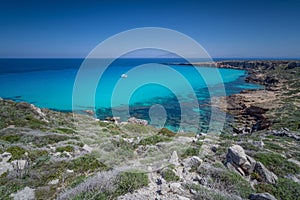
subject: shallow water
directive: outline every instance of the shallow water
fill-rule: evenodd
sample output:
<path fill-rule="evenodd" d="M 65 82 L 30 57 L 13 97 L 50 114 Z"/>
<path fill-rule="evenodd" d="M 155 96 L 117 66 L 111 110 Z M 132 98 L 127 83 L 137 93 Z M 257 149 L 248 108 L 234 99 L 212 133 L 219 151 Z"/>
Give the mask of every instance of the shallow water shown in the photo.
<path fill-rule="evenodd" d="M 89 90 L 90 87 L 80 93 L 81 105 L 72 105 L 73 88 L 77 73 L 83 60 L 77 59 L 0 59 L 0 97 L 17 101 L 26 101 L 34 104 L 40 107 L 53 109 L 61 111 L 84 110 L 93 110 L 97 112 L 97 117 L 103 119 L 108 116 L 120 116 L 124 121 L 129 115 L 144 119 L 151 120 L 153 125 L 160 126 L 165 126 L 178 131 L 179 124 L 186 114 L 190 115 L 189 119 L 196 114 L 200 115 L 201 127 L 205 130 L 210 119 L 211 110 L 210 101 L 212 97 L 228 95 L 238 93 L 242 90 L 260 88 L 256 85 L 247 83 L 243 80 L 247 73 L 243 70 L 223 69 L 218 69 L 206 67 L 181 66 L 171 65 L 168 66 L 156 64 L 166 62 L 161 60 L 137 60 L 131 59 L 115 62 L 106 69 L 95 88 L 95 92 Z M 100 66 L 87 72 L 86 77 L 87 81 L 102 66 Z M 94 105 L 85 99 L 88 95 L 94 97 Z M 121 78 L 121 74 L 127 74 L 128 78 Z M 184 123 L 194 123 L 189 121 Z"/>

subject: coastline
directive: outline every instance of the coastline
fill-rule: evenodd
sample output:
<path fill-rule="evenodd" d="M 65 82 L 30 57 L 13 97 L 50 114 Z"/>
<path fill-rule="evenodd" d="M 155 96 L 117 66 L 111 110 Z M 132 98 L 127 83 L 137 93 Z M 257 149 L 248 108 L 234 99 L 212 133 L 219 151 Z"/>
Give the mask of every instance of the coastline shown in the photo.
<path fill-rule="evenodd" d="M 218 108 L 233 116 L 235 120 L 232 126 L 234 131 L 239 134 L 244 133 L 249 133 L 261 130 L 270 130 L 275 123 L 275 129 L 284 126 L 288 129 L 295 130 L 300 129 L 300 124 L 293 125 L 285 123 L 283 120 L 279 120 L 276 116 L 280 115 L 280 112 L 283 108 L 284 101 L 289 101 L 291 98 L 284 93 L 292 92 L 298 88 L 288 86 L 297 82 L 297 76 L 299 76 L 300 60 L 223 60 L 225 61 L 209 62 L 183 63 L 164 63 L 167 64 L 174 64 L 183 66 L 208 67 L 242 70 L 246 70 L 247 74 L 245 81 L 263 86 L 265 89 L 245 90 L 239 92 L 241 93 L 219 98 L 220 103 Z M 295 110 L 300 109 L 299 103 L 294 106 L 296 106 Z M 296 111 L 295 116 L 300 115 Z"/>
<path fill-rule="evenodd" d="M 265 86 L 265 90 L 247 90 L 237 94 L 220 98 L 224 103 L 228 104 L 226 111 L 234 115 L 236 121 L 233 125 L 235 132 L 228 130 L 224 133 L 219 135 L 207 134 L 196 135 L 191 133 L 175 133 L 165 128 L 156 129 L 139 120 L 135 119 L 128 123 L 116 123 L 117 118 L 109 121 L 99 121 L 89 116 L 59 112 L 47 109 L 41 109 L 25 102 L 17 102 L 0 99 L 0 183 L 3 188 L 0 192 L 0 196 L 9 199 L 30 195 L 36 199 L 87 199 L 92 195 L 101 198 L 125 200 L 138 199 L 146 199 L 150 196 L 155 198 L 174 199 L 213 199 L 217 197 L 224 199 L 244 199 L 259 195 L 265 195 L 280 199 L 290 195 L 290 199 L 295 199 L 299 196 L 300 170 L 300 137 L 298 117 L 300 104 L 299 99 L 300 90 L 298 90 L 300 67 L 289 67 L 289 64 L 275 64 L 274 68 L 266 70 L 264 66 L 258 65 L 256 69 L 248 73 L 247 80 L 255 82 Z M 260 130 L 252 128 L 257 124 L 261 125 Z"/>

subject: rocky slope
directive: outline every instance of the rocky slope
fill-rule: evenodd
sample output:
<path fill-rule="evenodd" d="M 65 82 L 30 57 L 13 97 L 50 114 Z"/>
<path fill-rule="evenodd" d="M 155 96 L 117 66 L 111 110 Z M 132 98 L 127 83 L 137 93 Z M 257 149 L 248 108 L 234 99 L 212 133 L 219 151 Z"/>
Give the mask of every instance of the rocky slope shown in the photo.
<path fill-rule="evenodd" d="M 0 199 L 141 199 L 286 199 L 296 200 L 300 195 L 300 176 L 299 89 L 299 71 L 298 63 L 287 61 L 230 61 L 218 63 L 218 67 L 226 67 L 250 70 L 246 80 L 264 85 L 266 90 L 248 91 L 222 99 L 224 104 L 228 101 L 227 107 L 221 107 L 236 117 L 232 125 L 234 131 L 225 130 L 223 134 L 213 133 L 198 135 L 191 133 L 174 133 L 166 129 L 155 129 L 142 120 L 132 118 L 125 122 L 120 123 L 117 118 L 106 121 L 99 121 L 87 116 L 62 113 L 36 107 L 23 102 L 19 103 L 0 99 Z"/>

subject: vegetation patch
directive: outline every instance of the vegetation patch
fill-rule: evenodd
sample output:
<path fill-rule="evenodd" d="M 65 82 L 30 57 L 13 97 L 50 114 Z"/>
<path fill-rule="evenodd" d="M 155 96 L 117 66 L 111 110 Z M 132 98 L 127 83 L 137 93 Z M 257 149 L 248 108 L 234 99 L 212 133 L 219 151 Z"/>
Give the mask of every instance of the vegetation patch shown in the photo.
<path fill-rule="evenodd" d="M 166 128 L 162 128 L 159 132 L 159 134 L 164 135 L 162 136 L 172 137 L 176 136 L 176 133 Z"/>
<path fill-rule="evenodd" d="M 108 170 L 108 167 L 104 164 L 99 161 L 98 160 L 95 156 L 88 154 L 85 155 L 80 157 L 72 160 L 68 163 L 68 168 L 75 171 L 75 172 L 84 173 L 99 171 Z"/>
<path fill-rule="evenodd" d="M 142 146 L 150 145 L 154 145 L 160 142 L 167 142 L 172 140 L 171 138 L 163 136 L 158 135 L 154 135 L 143 139 L 139 142 L 139 145 L 144 145 Z"/>
<path fill-rule="evenodd" d="M 21 135 L 13 134 L 5 134 L 7 135 L 2 135 L 0 136 L 0 140 L 1 140 L 11 143 L 15 143 L 20 141 L 21 137 Z"/>
<path fill-rule="evenodd" d="M 172 169 L 168 168 L 167 168 L 163 170 L 162 173 L 162 177 L 168 182 L 173 182 L 171 181 L 175 182 L 180 180 L 180 177 L 176 175 L 174 171 Z"/>
<path fill-rule="evenodd" d="M 144 134 L 147 133 L 152 132 L 154 129 L 152 127 L 138 124 L 133 124 L 129 123 L 121 127 L 123 128 L 129 132 L 134 133 L 141 133 L 139 134 L 144 133 Z"/>
<path fill-rule="evenodd" d="M 11 146 L 7 148 L 6 151 L 12 154 L 10 155 L 12 156 L 10 160 L 16 160 L 24 158 L 25 155 L 24 155 L 26 151 L 24 148 L 17 146 Z"/>
<path fill-rule="evenodd" d="M 296 174 L 300 173 L 300 168 L 294 163 L 288 161 L 287 159 L 280 155 L 275 153 L 258 153 L 254 155 L 254 158 L 258 161 L 259 161 L 266 166 L 266 167 L 277 175 L 283 177 L 286 175 L 291 174 Z"/>
<path fill-rule="evenodd" d="M 299 198 L 300 194 L 300 184 L 293 181 L 289 179 L 283 178 L 279 178 L 276 185 L 273 185 L 264 183 L 260 183 L 256 185 L 255 186 L 256 192 L 261 193 L 267 192 L 273 195 L 278 199 L 292 200 L 297 199 Z"/>
<path fill-rule="evenodd" d="M 73 152 L 74 151 L 74 147 L 70 145 L 66 146 L 64 146 L 58 147 L 56 148 L 56 152 L 61 152 L 62 153 L 66 151 L 67 152 Z"/>
<path fill-rule="evenodd" d="M 118 187 L 116 191 L 116 194 L 120 195 L 125 194 L 129 192 L 133 192 L 133 191 L 145 186 L 147 186 L 149 182 L 147 174 L 142 172 L 124 172 L 120 173 L 117 179 Z"/>
<path fill-rule="evenodd" d="M 179 156 L 183 159 L 189 157 L 195 156 L 199 156 L 200 150 L 199 148 L 195 147 L 189 147 Z"/>
<path fill-rule="evenodd" d="M 264 142 L 265 146 L 265 148 L 266 148 L 273 151 L 280 152 L 284 151 L 285 149 L 279 145 L 273 142 Z"/>
<path fill-rule="evenodd" d="M 66 134 L 74 134 L 75 132 L 73 129 L 60 127 L 55 129 L 54 130 L 54 131 L 59 133 Z"/>

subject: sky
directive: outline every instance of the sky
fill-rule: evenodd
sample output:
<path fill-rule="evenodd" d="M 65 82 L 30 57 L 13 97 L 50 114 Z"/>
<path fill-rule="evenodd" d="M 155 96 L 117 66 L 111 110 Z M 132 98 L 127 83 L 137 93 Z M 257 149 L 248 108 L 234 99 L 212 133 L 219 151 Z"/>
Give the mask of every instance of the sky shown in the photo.
<path fill-rule="evenodd" d="M 187 35 L 200 43 L 213 58 L 300 58 L 300 0 L 190 0 L 174 1 L 162 0 L 125 0 L 121 1 L 91 0 L 64 1 L 48 0 L 39 1 L 29 0 L 0 0 L 0 58 L 84 58 L 101 42 L 114 35 L 126 30 L 144 27 L 160 27 L 172 29 Z"/>

